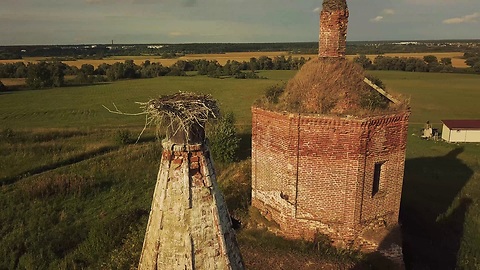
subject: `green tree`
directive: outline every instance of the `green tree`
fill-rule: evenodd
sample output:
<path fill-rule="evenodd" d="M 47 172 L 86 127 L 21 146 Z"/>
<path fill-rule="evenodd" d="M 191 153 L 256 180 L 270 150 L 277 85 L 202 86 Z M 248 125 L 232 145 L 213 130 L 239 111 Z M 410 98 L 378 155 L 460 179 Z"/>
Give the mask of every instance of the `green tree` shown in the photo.
<path fill-rule="evenodd" d="M 117 62 L 110 66 L 106 72 L 107 79 L 110 81 L 113 81 L 118 80 L 124 78 L 123 76 L 124 76 L 125 65 L 123 63 Z"/>
<path fill-rule="evenodd" d="M 135 64 L 133 60 L 125 60 L 124 67 L 124 71 L 123 78 L 137 78 L 139 77 L 139 73 L 140 67 Z"/>
<path fill-rule="evenodd" d="M 52 85 L 50 86 L 56 87 L 60 87 L 64 85 L 65 83 L 64 78 L 65 76 L 66 64 L 56 61 L 52 63 L 49 63 L 48 68 L 50 69 L 51 75 Z"/>
<path fill-rule="evenodd" d="M 104 63 L 103 63 L 99 65 L 95 71 L 96 74 L 99 75 L 106 75 L 107 71 L 111 66 L 111 65 Z"/>
<path fill-rule="evenodd" d="M 480 73 L 480 61 L 476 63 L 473 67 L 474 72 L 479 73 Z"/>
<path fill-rule="evenodd" d="M 273 63 L 272 59 L 266 56 L 260 56 L 258 59 L 259 69 L 264 70 L 270 70 L 272 69 L 274 64 Z"/>
<path fill-rule="evenodd" d="M 218 119 L 216 123 L 212 124 L 208 130 L 207 128 L 207 136 L 209 140 L 210 147 L 214 161 L 225 163 L 229 163 L 235 161 L 237 158 L 239 148 L 239 144 L 240 140 L 237 136 L 234 124 L 235 122 L 234 114 L 230 112 Z"/>
<path fill-rule="evenodd" d="M 438 60 L 436 56 L 432 55 L 427 55 L 423 57 L 423 60 L 428 64 L 438 64 Z"/>
<path fill-rule="evenodd" d="M 465 62 L 465 63 L 471 67 L 474 67 L 476 63 L 480 62 L 480 56 L 472 56 L 474 57 L 467 58 Z"/>
<path fill-rule="evenodd" d="M 451 66 L 452 64 L 452 59 L 450 58 L 441 58 L 441 63 L 446 66 Z"/>
<path fill-rule="evenodd" d="M 95 70 L 94 66 L 90 64 L 83 64 L 80 69 L 80 71 L 84 73 L 84 75 L 92 75 L 94 74 L 94 70 Z"/>
<path fill-rule="evenodd" d="M 14 77 L 19 78 L 25 78 L 27 75 L 27 69 L 26 65 L 22 62 L 18 62 L 14 64 L 15 68 L 15 72 Z"/>
<path fill-rule="evenodd" d="M 251 57 L 253 58 L 250 58 L 249 67 L 250 70 L 254 71 L 259 69 L 259 64 L 256 58 L 255 57 Z"/>
<path fill-rule="evenodd" d="M 53 85 L 52 74 L 51 70 L 46 62 L 39 62 L 41 63 L 34 64 L 32 63 L 28 64 L 27 69 L 27 75 L 26 82 L 27 86 L 36 89 L 47 87 L 51 87 Z"/>

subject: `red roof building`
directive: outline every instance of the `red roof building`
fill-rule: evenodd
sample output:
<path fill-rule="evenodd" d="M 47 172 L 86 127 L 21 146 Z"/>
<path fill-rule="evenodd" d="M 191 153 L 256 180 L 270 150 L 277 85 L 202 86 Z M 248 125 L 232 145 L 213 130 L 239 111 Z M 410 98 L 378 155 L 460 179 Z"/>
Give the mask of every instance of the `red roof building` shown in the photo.
<path fill-rule="evenodd" d="M 480 120 L 475 120 L 469 119 L 471 120 L 442 120 L 443 124 L 442 133 L 442 139 L 448 142 L 480 142 Z"/>

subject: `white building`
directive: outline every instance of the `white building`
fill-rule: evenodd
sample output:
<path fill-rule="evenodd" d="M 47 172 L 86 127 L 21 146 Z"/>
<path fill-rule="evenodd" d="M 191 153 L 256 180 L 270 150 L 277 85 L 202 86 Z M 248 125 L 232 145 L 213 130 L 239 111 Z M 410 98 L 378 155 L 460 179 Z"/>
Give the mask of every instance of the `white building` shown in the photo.
<path fill-rule="evenodd" d="M 443 124 L 442 135 L 442 139 L 448 142 L 480 142 L 480 120 L 442 120 Z"/>

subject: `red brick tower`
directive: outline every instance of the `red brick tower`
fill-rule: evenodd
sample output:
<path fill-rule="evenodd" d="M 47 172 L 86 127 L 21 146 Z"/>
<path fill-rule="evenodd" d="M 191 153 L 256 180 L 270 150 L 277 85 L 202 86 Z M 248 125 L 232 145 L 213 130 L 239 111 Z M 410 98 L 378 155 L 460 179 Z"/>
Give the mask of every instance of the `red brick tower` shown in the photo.
<path fill-rule="evenodd" d="M 322 13 L 319 58 L 307 63 L 288 84 L 278 104 L 264 102 L 252 107 L 252 205 L 260 210 L 263 215 L 279 224 L 280 233 L 288 237 L 312 239 L 316 233 L 326 234 L 337 244 L 384 252 L 389 256 L 401 258 L 401 241 L 386 241 L 398 232 L 398 219 L 403 181 L 409 112 L 408 106 L 388 96 L 382 89 L 365 82 L 364 70 L 344 58 L 345 51 L 348 10 L 345 0 L 325 0 Z M 364 99 L 373 93 L 389 102 L 384 109 L 365 109 Z"/>
<path fill-rule="evenodd" d="M 344 58 L 346 51 L 346 39 L 348 22 L 349 12 L 347 6 L 346 1 L 330 0 L 323 2 L 323 8 L 320 14 L 320 24 L 319 47 L 319 57 L 324 58 Z"/>

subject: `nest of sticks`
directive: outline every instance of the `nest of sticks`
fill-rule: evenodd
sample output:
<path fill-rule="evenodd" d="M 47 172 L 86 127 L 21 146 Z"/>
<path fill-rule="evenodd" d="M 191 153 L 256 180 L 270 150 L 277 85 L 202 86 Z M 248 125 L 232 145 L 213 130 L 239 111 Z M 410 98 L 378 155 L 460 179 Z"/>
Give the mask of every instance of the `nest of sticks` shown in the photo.
<path fill-rule="evenodd" d="M 346 0 L 324 0 L 322 5 L 323 11 L 330 11 L 347 9 L 348 8 L 347 5 Z"/>
<path fill-rule="evenodd" d="M 204 128 L 207 121 L 212 118 L 217 118 L 219 115 L 219 109 L 216 100 L 211 97 L 213 96 L 184 92 L 171 95 L 165 95 L 155 99 L 152 99 L 145 103 L 139 103 L 146 115 L 146 126 L 154 124 L 159 128 L 166 128 L 171 134 L 167 131 L 167 136 L 174 136 L 177 132 L 182 131 L 188 134 L 192 132 L 192 127 L 197 126 Z"/>

